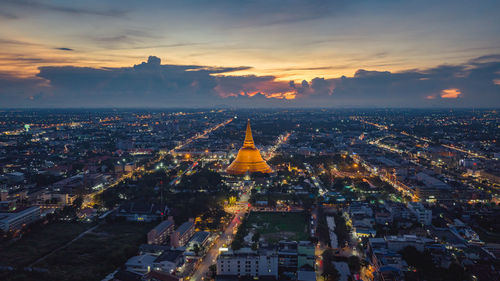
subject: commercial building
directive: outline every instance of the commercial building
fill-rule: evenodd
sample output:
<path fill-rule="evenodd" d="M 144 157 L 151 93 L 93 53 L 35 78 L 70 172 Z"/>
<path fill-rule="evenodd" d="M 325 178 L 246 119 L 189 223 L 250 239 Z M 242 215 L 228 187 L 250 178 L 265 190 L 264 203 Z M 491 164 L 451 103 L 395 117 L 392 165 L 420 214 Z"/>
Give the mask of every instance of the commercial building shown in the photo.
<path fill-rule="evenodd" d="M 428 243 L 432 242 L 432 240 L 414 235 L 405 235 L 401 236 L 389 236 L 385 237 L 388 249 L 395 252 L 398 252 L 409 246 L 415 247 L 418 251 L 424 251 L 424 247 L 426 243 Z"/>
<path fill-rule="evenodd" d="M 40 219 L 40 209 L 37 205 L 26 209 L 18 210 L 14 212 L 0 213 L 0 229 L 5 232 L 10 231 L 14 231 L 22 229 L 23 227 Z"/>
<path fill-rule="evenodd" d="M 369 238 L 367 253 L 369 259 L 375 270 L 375 280 L 388 281 L 404 280 L 403 276 L 403 272 L 407 270 L 408 265 L 407 264 L 399 253 L 392 251 L 387 248 L 387 243 L 384 238 Z"/>
<path fill-rule="evenodd" d="M 431 225 L 432 221 L 432 210 L 426 209 L 422 204 L 418 203 L 414 203 L 410 202 L 412 203 L 408 203 L 408 208 L 411 213 L 415 216 L 418 222 L 424 225 Z"/>
<path fill-rule="evenodd" d="M 408 270 L 408 265 L 400 253 L 400 251 L 409 246 L 414 247 L 419 251 L 425 251 L 427 244 L 434 242 L 430 239 L 413 235 L 406 235 L 402 236 L 390 236 L 383 238 L 368 238 L 368 246 L 367 253 L 370 260 L 375 269 L 376 280 L 388 281 L 391 280 L 404 280 L 403 273 Z"/>
<path fill-rule="evenodd" d="M 295 241 L 279 241 L 278 252 L 279 272 L 294 272 L 297 270 L 298 260 L 298 243 Z"/>
<path fill-rule="evenodd" d="M 297 268 L 298 270 L 307 265 L 314 269 L 315 261 L 315 248 L 313 244 L 311 242 L 307 241 L 300 241 L 297 248 L 298 254 Z"/>
<path fill-rule="evenodd" d="M 417 173 L 416 177 L 419 182 L 423 183 L 423 185 L 419 185 L 415 187 L 416 195 L 423 201 L 433 202 L 436 201 L 450 200 L 451 199 L 450 195 L 451 187 L 445 183 L 425 173 L 421 172 Z"/>
<path fill-rule="evenodd" d="M 153 270 L 169 273 L 173 273 L 183 265 L 184 260 L 183 255 L 183 251 L 171 250 L 167 250 L 160 255 L 148 254 L 144 254 L 139 256 L 135 256 L 129 259 L 125 264 L 126 270 L 143 275 Z"/>
<path fill-rule="evenodd" d="M 117 217 L 125 217 L 129 221 L 142 221 L 149 222 L 154 221 L 160 219 L 168 214 L 168 207 L 164 204 L 159 204 L 147 202 L 138 201 L 124 203 L 120 206 L 116 214 Z"/>
<path fill-rule="evenodd" d="M 233 251 L 231 250 L 221 253 L 217 259 L 217 276 L 241 276 L 264 277 L 271 277 L 278 278 L 278 256 L 276 252 L 266 250 L 254 251 L 248 248 L 241 248 L 243 249 Z"/>

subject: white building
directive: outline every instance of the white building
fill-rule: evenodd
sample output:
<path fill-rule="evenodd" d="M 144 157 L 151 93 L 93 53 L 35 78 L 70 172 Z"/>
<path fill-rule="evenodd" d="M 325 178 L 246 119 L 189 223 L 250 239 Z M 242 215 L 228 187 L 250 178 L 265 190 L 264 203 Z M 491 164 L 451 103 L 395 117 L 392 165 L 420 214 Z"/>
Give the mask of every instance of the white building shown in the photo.
<path fill-rule="evenodd" d="M 157 256 L 152 254 L 146 254 L 132 257 L 126 262 L 125 266 L 127 270 L 136 273 L 141 274 L 145 274 L 153 269 L 154 265 L 153 266 L 155 259 L 156 261 Z"/>
<path fill-rule="evenodd" d="M 418 203 L 408 203 L 408 208 L 412 214 L 416 216 L 418 222 L 424 225 L 430 225 L 432 222 L 432 210 L 426 209 L 422 204 Z"/>
<path fill-rule="evenodd" d="M 13 231 L 22 229 L 23 227 L 40 219 L 40 207 L 34 206 L 23 210 L 15 212 L 4 213 L 0 213 L 0 229 L 5 232 L 9 231 Z"/>
<path fill-rule="evenodd" d="M 426 243 L 432 242 L 432 240 L 424 237 L 420 237 L 415 235 L 405 235 L 401 236 L 389 236 L 385 237 L 385 241 L 387 242 L 387 248 L 392 251 L 397 252 L 398 252 L 409 246 L 415 247 L 418 251 L 424 251 L 424 247 Z"/>
<path fill-rule="evenodd" d="M 161 255 L 149 254 L 144 254 L 139 256 L 135 256 L 131 258 L 127 261 L 125 265 L 127 270 L 133 272 L 140 274 L 145 274 L 153 270 L 169 273 L 173 273 L 182 266 L 184 262 L 183 251 L 171 250 L 166 250 Z"/>
<path fill-rule="evenodd" d="M 248 248 L 244 248 L 234 251 L 230 250 L 221 254 L 217 259 L 217 275 L 244 276 L 250 276 L 254 277 L 265 276 L 272 276 L 276 278 L 278 277 L 278 256 L 276 252 L 270 251 L 254 251 Z"/>

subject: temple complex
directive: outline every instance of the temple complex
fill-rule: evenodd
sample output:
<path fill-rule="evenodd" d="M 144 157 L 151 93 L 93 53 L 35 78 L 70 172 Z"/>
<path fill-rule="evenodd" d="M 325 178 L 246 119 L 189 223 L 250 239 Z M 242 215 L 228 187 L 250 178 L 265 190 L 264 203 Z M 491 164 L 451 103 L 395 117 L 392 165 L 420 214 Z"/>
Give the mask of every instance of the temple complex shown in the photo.
<path fill-rule="evenodd" d="M 246 133 L 244 141 L 243 146 L 239 151 L 235 160 L 230 164 L 226 170 L 227 173 L 232 174 L 239 175 L 247 173 L 247 172 L 252 173 L 256 172 L 267 173 L 271 173 L 272 170 L 262 157 L 259 150 L 255 146 L 250 125 L 250 120 L 248 120 L 246 129 Z"/>

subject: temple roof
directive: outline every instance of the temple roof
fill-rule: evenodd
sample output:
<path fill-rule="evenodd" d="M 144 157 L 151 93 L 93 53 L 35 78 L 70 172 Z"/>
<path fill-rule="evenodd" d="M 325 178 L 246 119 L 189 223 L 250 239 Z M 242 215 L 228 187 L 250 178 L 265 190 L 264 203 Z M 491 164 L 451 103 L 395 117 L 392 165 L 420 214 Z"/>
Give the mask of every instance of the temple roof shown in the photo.
<path fill-rule="evenodd" d="M 254 148 L 255 147 L 253 138 L 250 124 L 250 120 L 248 118 L 246 129 L 245 139 L 244 140 L 243 147 L 250 147 Z"/>
<path fill-rule="evenodd" d="M 247 172 L 253 173 L 254 172 L 270 173 L 273 171 L 269 166 L 263 159 L 259 150 L 255 146 L 253 138 L 250 124 L 250 120 L 248 120 L 247 124 L 245 137 L 243 145 L 241 149 L 240 149 L 236 158 L 229 166 L 226 171 L 231 174 L 244 174 Z"/>

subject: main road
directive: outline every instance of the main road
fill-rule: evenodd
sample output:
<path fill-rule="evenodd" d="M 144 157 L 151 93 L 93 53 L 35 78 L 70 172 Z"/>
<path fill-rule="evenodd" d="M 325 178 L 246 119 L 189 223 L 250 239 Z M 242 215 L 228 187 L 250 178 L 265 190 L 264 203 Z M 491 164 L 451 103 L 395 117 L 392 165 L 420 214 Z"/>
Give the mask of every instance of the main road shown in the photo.
<path fill-rule="evenodd" d="M 216 263 L 216 259 L 219 254 L 219 249 L 226 245 L 231 244 L 233 235 L 234 232 L 240 224 L 246 212 L 248 207 L 242 203 L 242 208 L 236 212 L 232 221 L 226 228 L 213 245 L 207 252 L 196 268 L 194 272 L 189 280 L 195 280 L 193 281 L 203 280 L 209 270 L 209 268 L 211 265 Z"/>
<path fill-rule="evenodd" d="M 214 126 L 204 130 L 202 134 L 197 134 L 184 141 L 178 145 L 174 148 L 168 151 L 160 152 L 158 159 L 152 159 L 148 164 L 153 165 L 163 160 L 166 155 L 173 154 L 177 150 L 181 149 L 194 141 L 204 137 L 207 135 L 220 128 L 223 127 L 233 121 L 233 118 L 230 118 Z M 141 173 L 152 172 L 150 171 L 146 171 L 144 166 L 141 166 L 128 173 L 123 175 L 102 189 L 86 195 L 84 205 L 89 207 L 94 205 L 96 195 L 103 193 L 106 189 L 112 188 L 116 186 L 127 179 L 131 178 L 135 175 Z"/>

